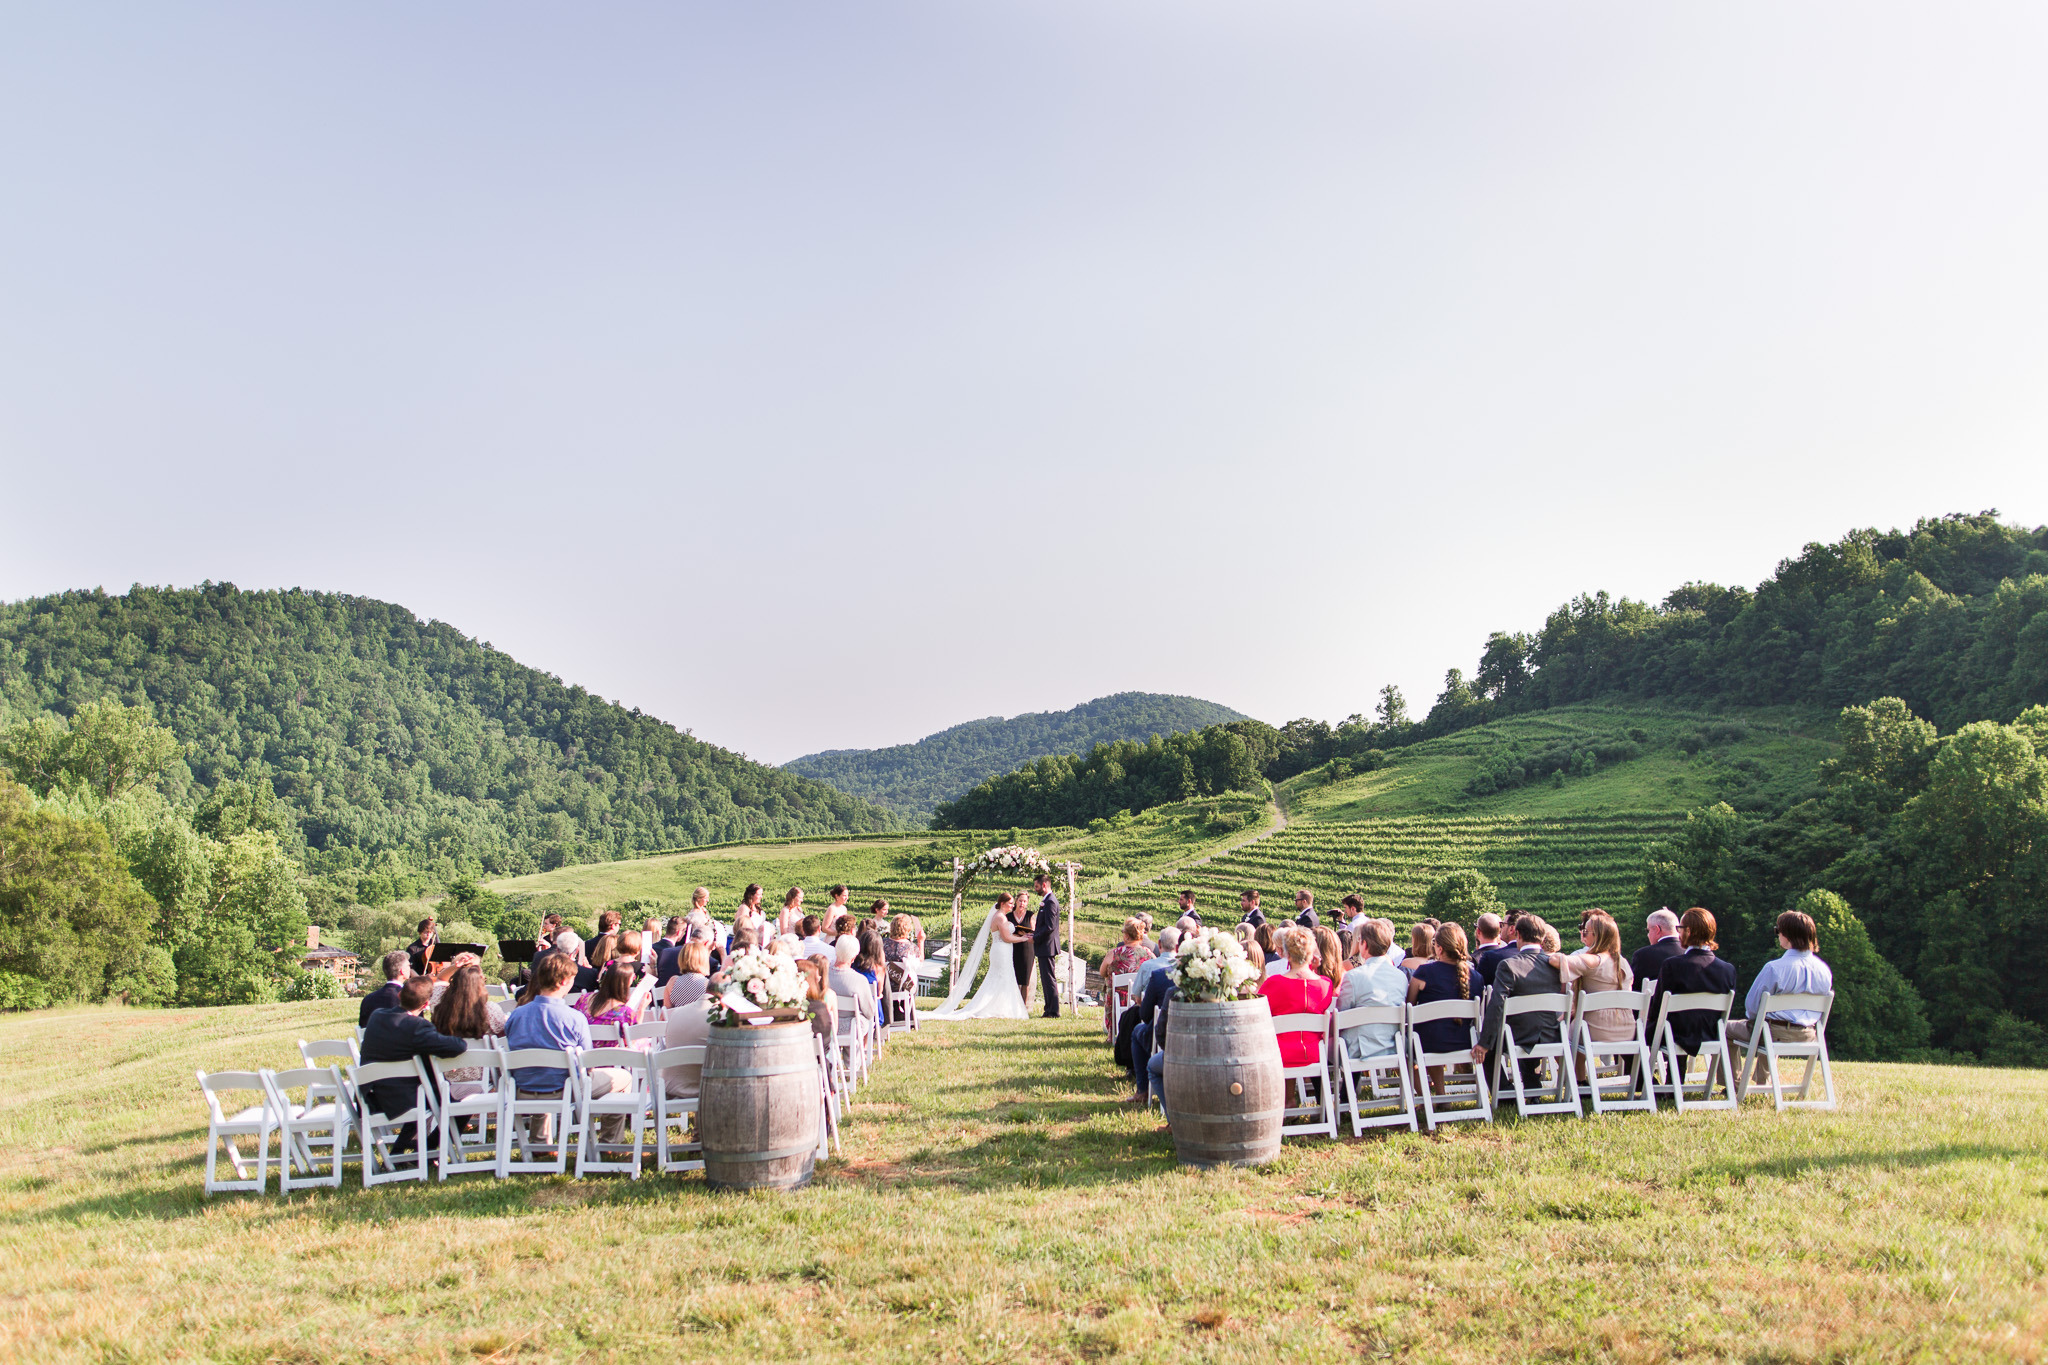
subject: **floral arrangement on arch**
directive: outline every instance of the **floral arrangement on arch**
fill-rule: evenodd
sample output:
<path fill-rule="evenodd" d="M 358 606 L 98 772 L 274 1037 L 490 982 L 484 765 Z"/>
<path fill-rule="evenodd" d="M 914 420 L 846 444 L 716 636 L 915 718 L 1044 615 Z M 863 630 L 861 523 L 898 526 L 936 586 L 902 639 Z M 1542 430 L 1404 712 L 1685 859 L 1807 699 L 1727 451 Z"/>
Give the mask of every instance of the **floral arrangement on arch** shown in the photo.
<path fill-rule="evenodd" d="M 1166 970 L 1179 989 L 1181 998 L 1190 1002 L 1213 1003 L 1250 998 L 1256 994 L 1264 968 L 1253 964 L 1234 935 L 1215 928 L 1205 928 L 1182 939 L 1173 962 Z"/>
<path fill-rule="evenodd" d="M 1053 864 L 1035 849 L 1012 845 L 991 848 L 966 861 L 964 870 L 969 876 L 985 872 L 1001 874 L 1022 873 L 1033 877 L 1041 875 L 1052 877 L 1054 872 Z"/>
<path fill-rule="evenodd" d="M 808 983 L 794 960 L 779 954 L 749 953 L 736 959 L 721 975 L 726 990 L 736 990 L 759 1011 L 802 1010 L 807 1005 Z M 739 1026 L 745 1018 L 725 1004 L 723 990 L 713 990 L 709 995 L 709 1022 L 715 1026 Z"/>

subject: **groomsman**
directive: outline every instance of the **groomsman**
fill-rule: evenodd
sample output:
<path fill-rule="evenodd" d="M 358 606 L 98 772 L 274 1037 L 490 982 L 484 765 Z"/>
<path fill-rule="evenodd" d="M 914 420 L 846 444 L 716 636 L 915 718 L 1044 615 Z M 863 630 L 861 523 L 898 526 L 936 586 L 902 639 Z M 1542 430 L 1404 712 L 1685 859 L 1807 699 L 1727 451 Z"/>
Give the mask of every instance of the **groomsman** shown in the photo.
<path fill-rule="evenodd" d="M 1297 912 L 1295 922 L 1298 926 L 1312 930 L 1318 927 L 1319 920 L 1313 905 L 1313 893 L 1305 887 L 1295 892 L 1295 904 Z"/>
<path fill-rule="evenodd" d="M 1241 922 L 1257 928 L 1265 925 L 1266 919 L 1260 908 L 1260 893 L 1256 890 L 1247 890 L 1241 894 Z"/>
<path fill-rule="evenodd" d="M 1184 889 L 1179 894 L 1179 900 L 1177 920 L 1193 920 L 1198 928 L 1201 924 L 1200 916 L 1195 907 L 1196 894 L 1192 889 Z"/>

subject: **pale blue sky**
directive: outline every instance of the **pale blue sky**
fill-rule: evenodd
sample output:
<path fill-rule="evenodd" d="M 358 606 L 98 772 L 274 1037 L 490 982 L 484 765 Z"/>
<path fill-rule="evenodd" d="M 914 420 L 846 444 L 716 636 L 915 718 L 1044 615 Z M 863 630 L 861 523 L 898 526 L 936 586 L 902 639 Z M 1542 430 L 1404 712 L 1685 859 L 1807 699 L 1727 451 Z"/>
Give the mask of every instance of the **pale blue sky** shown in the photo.
<path fill-rule="evenodd" d="M 614 5 L 6 5 L 0 53 L 0 598 L 132 581 L 317 587 L 390 599 L 757 758 L 903 741 L 973 716 L 1057 708 L 1130 687 L 1204 695 L 1274 721 L 1365 710 L 1386 680 L 1423 705 L 1495 628 L 1526 629 L 1582 589 L 1656 596 L 1690 578 L 1753 583 L 1808 539 L 1991 505 L 2033 525 L 2048 515 L 2048 11 L 2039 6 L 1090 3 Z"/>

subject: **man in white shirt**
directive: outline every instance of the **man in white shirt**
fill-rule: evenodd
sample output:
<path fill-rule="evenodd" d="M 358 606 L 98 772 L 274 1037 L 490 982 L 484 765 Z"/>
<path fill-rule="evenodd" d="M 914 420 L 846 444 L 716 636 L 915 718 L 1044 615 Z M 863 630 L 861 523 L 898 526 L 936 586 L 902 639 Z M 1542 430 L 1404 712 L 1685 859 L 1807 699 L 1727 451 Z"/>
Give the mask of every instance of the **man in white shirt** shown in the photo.
<path fill-rule="evenodd" d="M 858 954 L 858 943 L 854 935 L 843 935 L 831 951 L 832 963 L 827 972 L 827 982 L 834 996 L 841 1001 L 851 1001 L 857 1014 L 871 1023 L 877 1018 L 877 1002 L 873 984 L 851 966 Z"/>
<path fill-rule="evenodd" d="M 801 936 L 797 942 L 796 956 L 799 960 L 813 956 L 832 956 L 834 944 L 823 935 L 820 918 L 816 915 L 805 915 L 800 922 Z"/>
<path fill-rule="evenodd" d="M 1754 1033 L 1765 994 L 1828 994 L 1833 988 L 1831 968 L 1814 951 L 1817 946 L 1817 927 L 1811 917 L 1799 911 L 1787 911 L 1779 916 L 1775 926 L 1782 955 L 1766 963 L 1753 980 L 1745 999 L 1745 1018 L 1730 1021 L 1727 1028 L 1730 1044 L 1746 1046 Z M 1809 1010 L 1775 1011 L 1765 1020 L 1777 1042 L 1816 1042 L 1821 1013 Z M 1758 1083 L 1768 1082 L 1768 1069 L 1760 1054 L 1753 1079 Z"/>

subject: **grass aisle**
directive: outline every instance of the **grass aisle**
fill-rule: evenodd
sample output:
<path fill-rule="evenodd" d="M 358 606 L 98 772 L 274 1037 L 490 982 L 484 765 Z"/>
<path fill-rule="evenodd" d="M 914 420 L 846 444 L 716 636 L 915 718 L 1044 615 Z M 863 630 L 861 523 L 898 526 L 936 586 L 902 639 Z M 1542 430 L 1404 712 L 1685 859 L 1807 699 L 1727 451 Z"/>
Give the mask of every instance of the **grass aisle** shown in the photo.
<path fill-rule="evenodd" d="M 15 1360 L 279 1360 L 1024 1361 L 1158 1359 L 1275 1362 L 1396 1359 L 1771 1360 L 2040 1359 L 2048 1326 L 2048 1166 L 2040 1136 L 2048 1074 L 1845 1065 L 1842 1113 L 1548 1120 L 1296 1147 L 1262 1172 L 1182 1174 L 1157 1118 L 1124 1109 L 1094 1022 L 934 1026 L 892 1048 L 849 1120 L 845 1154 L 794 1198 L 709 1196 L 697 1179 L 490 1180 L 280 1197 L 199 1197 L 203 1112 L 192 1070 L 290 1063 L 294 1038 L 337 1035 L 354 1014 L 331 1003 L 163 1013 L 91 1009 L 0 1019 L 0 1358 Z"/>

